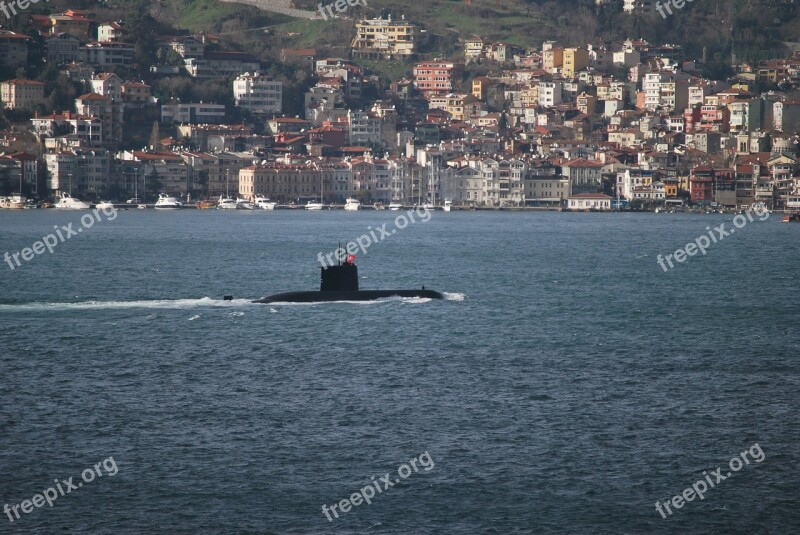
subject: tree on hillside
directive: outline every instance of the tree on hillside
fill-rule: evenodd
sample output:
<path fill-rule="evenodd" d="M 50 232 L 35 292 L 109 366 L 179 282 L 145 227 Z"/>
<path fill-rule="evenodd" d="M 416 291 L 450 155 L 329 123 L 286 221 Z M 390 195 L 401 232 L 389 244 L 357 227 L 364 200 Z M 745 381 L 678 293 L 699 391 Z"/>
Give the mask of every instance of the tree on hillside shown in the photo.
<path fill-rule="evenodd" d="M 146 201 L 146 191 L 153 191 L 156 197 L 163 187 L 160 177 L 156 169 L 153 168 L 151 172 L 146 176 L 145 192 L 143 192 L 143 201 Z"/>

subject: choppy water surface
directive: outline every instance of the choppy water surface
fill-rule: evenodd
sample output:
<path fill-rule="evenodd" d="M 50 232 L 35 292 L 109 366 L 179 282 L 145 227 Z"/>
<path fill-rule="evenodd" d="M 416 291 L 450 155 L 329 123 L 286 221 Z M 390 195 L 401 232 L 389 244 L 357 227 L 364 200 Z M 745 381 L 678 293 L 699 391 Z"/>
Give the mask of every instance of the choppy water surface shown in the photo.
<path fill-rule="evenodd" d="M 0 504 L 18 504 L 111 456 L 119 468 L 12 522 L 0 516 L 0 532 L 21 533 L 663 533 L 789 533 L 798 529 L 799 451 L 798 272 L 800 225 L 781 225 L 778 216 L 750 224 L 665 274 L 655 256 L 671 253 L 732 216 L 524 213 L 434 213 L 430 221 L 411 224 L 358 256 L 362 288 L 431 288 L 448 293 L 445 301 L 389 299 L 367 304 L 259 305 L 249 300 L 280 291 L 315 289 L 319 278 L 317 255 L 396 218 L 394 212 L 128 212 L 101 222 L 14 270 L 0 263 Z M 20 251 L 53 230 L 53 225 L 79 224 L 80 214 L 38 210 L 0 213 L 0 253 Z M 653 507 L 686 489 L 757 442 L 766 454 L 665 519 Z M 330 522 L 322 511 L 427 451 L 434 468 L 417 472 Z"/>

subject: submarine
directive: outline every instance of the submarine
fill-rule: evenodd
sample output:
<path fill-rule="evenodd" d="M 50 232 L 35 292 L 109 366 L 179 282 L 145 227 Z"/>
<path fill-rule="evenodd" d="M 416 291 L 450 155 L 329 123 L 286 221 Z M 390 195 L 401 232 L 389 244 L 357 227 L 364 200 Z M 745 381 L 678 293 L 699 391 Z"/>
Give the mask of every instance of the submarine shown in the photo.
<path fill-rule="evenodd" d="M 266 304 L 278 302 L 304 303 L 313 302 L 348 301 L 368 301 L 390 297 L 415 297 L 435 299 L 443 299 L 444 295 L 436 291 L 423 289 L 399 290 L 359 290 L 358 269 L 354 262 L 356 258 L 350 254 L 345 261 L 333 266 L 321 267 L 321 282 L 319 291 L 306 291 L 279 293 L 252 302 Z"/>

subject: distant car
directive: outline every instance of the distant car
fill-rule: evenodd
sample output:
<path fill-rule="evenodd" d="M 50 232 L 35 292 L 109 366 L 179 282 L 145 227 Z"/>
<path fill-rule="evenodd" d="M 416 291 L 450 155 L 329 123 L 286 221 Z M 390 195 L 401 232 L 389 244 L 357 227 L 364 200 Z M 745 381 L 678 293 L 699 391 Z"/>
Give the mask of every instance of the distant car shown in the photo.
<path fill-rule="evenodd" d="M 127 200 L 127 204 L 137 204 L 141 202 L 141 200 L 137 197 L 135 197 Z"/>

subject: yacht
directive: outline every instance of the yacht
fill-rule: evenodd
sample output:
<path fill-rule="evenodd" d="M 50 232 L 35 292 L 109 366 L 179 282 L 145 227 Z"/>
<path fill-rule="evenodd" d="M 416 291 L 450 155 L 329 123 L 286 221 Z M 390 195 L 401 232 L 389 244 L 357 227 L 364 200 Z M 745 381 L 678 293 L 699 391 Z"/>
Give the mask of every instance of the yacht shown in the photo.
<path fill-rule="evenodd" d="M 243 199 L 237 198 L 236 203 L 236 208 L 238 209 L 249 210 L 253 210 L 257 207 L 255 205 L 246 199 Z"/>
<path fill-rule="evenodd" d="M 67 193 L 62 193 L 58 201 L 55 205 L 55 208 L 62 209 L 79 210 L 83 210 L 90 209 L 90 204 L 83 202 L 76 198 L 72 197 Z"/>
<path fill-rule="evenodd" d="M 259 195 L 255 197 L 255 206 L 260 209 L 267 210 L 274 210 L 277 203 L 270 201 L 270 199 L 266 197 Z"/>
<path fill-rule="evenodd" d="M 222 195 L 221 194 L 219 200 L 217 204 L 217 209 L 237 209 L 237 204 L 235 200 L 229 197 Z"/>
<path fill-rule="evenodd" d="M 397 202 L 391 202 L 389 206 L 389 210 L 394 211 L 399 211 L 401 208 L 402 210 L 402 204 Z"/>
<path fill-rule="evenodd" d="M 26 202 L 26 198 L 20 194 L 13 194 L 9 197 L 0 197 L 0 208 L 13 209 L 21 209 L 25 208 Z"/>
<path fill-rule="evenodd" d="M 164 210 L 177 210 L 182 208 L 182 203 L 175 197 L 167 195 L 162 193 L 163 194 L 159 194 L 159 198 L 154 207 L 155 209 Z"/>
<path fill-rule="evenodd" d="M 361 205 L 360 201 L 354 198 L 347 198 L 345 203 L 344 210 L 349 211 L 357 211 L 360 209 Z"/>
<path fill-rule="evenodd" d="M 196 208 L 199 209 L 210 209 L 215 207 L 215 205 L 213 201 L 209 200 L 201 200 L 196 203 Z"/>
<path fill-rule="evenodd" d="M 113 209 L 114 207 L 113 203 L 109 201 L 99 201 L 95 206 L 96 209 L 106 210 Z"/>
<path fill-rule="evenodd" d="M 322 210 L 324 205 L 320 202 L 310 201 L 309 200 L 305 207 L 306 210 Z"/>
<path fill-rule="evenodd" d="M 443 206 L 443 210 L 446 212 L 450 212 L 452 208 L 452 201 L 448 199 L 446 199 Z"/>

